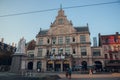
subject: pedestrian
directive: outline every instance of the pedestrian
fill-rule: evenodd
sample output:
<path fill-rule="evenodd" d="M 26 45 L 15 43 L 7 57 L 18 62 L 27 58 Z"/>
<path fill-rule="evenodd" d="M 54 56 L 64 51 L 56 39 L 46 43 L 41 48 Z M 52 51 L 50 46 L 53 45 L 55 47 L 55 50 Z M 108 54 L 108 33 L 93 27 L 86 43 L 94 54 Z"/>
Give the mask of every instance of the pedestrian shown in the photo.
<path fill-rule="evenodd" d="M 68 77 L 68 68 L 67 68 L 65 73 L 66 77 L 67 79 Z"/>
<path fill-rule="evenodd" d="M 71 79 L 72 71 L 69 67 L 68 73 L 69 79 Z"/>
<path fill-rule="evenodd" d="M 91 68 L 89 71 L 90 76 L 91 74 L 92 76 L 93 71 Z"/>

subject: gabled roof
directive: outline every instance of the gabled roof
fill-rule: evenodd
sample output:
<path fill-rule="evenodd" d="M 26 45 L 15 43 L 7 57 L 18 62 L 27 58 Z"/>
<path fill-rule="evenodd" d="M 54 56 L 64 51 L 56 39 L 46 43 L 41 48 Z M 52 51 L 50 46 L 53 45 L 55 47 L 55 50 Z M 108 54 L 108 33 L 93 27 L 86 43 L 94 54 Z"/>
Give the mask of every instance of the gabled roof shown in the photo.
<path fill-rule="evenodd" d="M 44 35 L 49 31 L 47 30 L 40 30 L 38 34 L 35 36 L 38 37 L 40 35 Z"/>
<path fill-rule="evenodd" d="M 28 50 L 34 50 L 35 49 L 36 41 L 34 40 L 32 40 L 26 44 L 27 51 Z"/>
<path fill-rule="evenodd" d="M 86 32 L 84 31 L 89 32 L 89 28 L 85 26 L 86 27 L 73 27 L 75 28 L 77 32 Z"/>
<path fill-rule="evenodd" d="M 37 34 L 43 35 L 47 33 L 49 31 L 47 30 L 42 30 Z"/>

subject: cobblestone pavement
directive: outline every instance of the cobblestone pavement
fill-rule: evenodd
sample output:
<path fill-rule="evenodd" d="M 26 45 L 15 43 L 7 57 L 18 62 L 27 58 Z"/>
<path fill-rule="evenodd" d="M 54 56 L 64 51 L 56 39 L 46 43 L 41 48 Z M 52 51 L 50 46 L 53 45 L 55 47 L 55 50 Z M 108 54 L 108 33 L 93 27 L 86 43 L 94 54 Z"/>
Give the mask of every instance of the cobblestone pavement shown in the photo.
<path fill-rule="evenodd" d="M 113 78 L 73 78 L 69 79 L 63 78 L 58 80 L 120 80 L 120 77 L 116 78 L 117 77 Z"/>
<path fill-rule="evenodd" d="M 62 78 L 58 80 L 120 80 L 120 73 L 114 73 L 112 74 L 91 74 L 93 75 L 85 74 L 72 74 L 72 78 L 70 79 L 65 78 L 65 75 L 64 74 L 60 74 L 58 75 Z"/>
<path fill-rule="evenodd" d="M 102 74 L 91 74 L 93 75 L 87 74 L 81 74 L 77 73 L 75 74 L 76 73 L 72 74 L 72 79 L 69 80 L 120 80 L 120 73 L 116 73 Z M 70 79 L 66 79 L 65 74 L 66 73 L 59 73 L 55 72 L 57 73 L 53 73 L 49 72 L 51 73 L 32 73 L 32 75 L 31 76 L 29 74 L 28 78 L 29 76 L 31 77 L 43 77 L 47 75 L 58 75 L 61 79 L 58 80 L 68 80 Z M 19 79 L 21 78 L 18 79 L 18 76 L 17 79 L 16 78 L 16 77 L 15 78 L 13 77 L 15 79 L 9 79 L 11 78 L 7 79 L 3 77 L 7 77 L 12 76 L 10 77 L 14 76 L 17 76 L 17 75 L 13 73 L 11 73 L 7 72 L 9 73 L 4 72 L 6 73 L 0 72 L 0 77 L 1 79 L 0 80 L 34 80 L 38 80 L 36 79 L 29 79 L 31 78 L 27 79 L 29 78 Z M 23 76 L 25 76 L 24 74 Z M 5 79 L 2 79 L 3 78 Z"/>

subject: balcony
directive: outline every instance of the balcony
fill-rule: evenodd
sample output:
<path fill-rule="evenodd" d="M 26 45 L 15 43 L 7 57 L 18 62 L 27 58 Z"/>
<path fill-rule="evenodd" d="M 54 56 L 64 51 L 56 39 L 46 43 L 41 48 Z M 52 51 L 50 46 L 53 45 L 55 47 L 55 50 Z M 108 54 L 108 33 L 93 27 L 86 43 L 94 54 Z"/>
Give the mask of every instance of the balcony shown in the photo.
<path fill-rule="evenodd" d="M 49 54 L 51 55 L 46 55 L 45 58 L 55 60 L 60 60 L 68 58 L 71 58 L 73 56 L 70 54 Z"/>

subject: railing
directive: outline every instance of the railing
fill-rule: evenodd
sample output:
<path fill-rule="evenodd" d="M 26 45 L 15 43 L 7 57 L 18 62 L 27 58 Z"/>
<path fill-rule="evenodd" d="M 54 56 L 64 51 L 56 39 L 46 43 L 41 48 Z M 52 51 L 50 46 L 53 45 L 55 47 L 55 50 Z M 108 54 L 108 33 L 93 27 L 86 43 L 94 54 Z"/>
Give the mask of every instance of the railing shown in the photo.
<path fill-rule="evenodd" d="M 54 54 L 50 55 L 46 55 L 45 58 L 52 59 L 60 59 L 71 58 L 73 56 L 70 54 Z"/>

